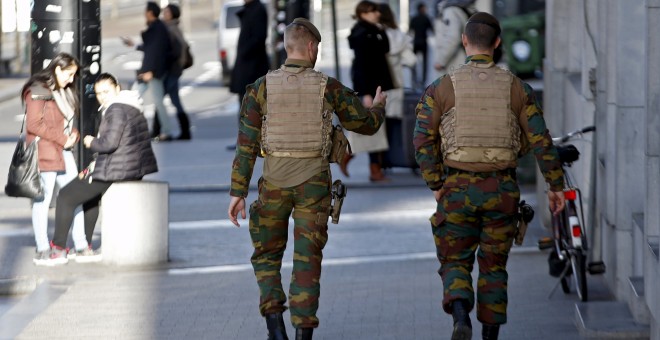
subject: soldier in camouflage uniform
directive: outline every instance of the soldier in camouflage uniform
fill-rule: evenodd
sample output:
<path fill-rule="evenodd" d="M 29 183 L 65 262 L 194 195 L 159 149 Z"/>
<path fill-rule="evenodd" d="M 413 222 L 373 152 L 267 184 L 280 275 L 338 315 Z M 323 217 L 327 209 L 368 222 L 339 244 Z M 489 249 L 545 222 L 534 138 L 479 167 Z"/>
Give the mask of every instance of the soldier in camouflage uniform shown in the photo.
<path fill-rule="evenodd" d="M 285 310 L 286 295 L 282 287 L 280 269 L 287 242 L 289 216 L 294 215 L 294 247 L 293 274 L 289 290 L 291 321 L 296 330 L 296 339 L 311 339 L 313 330 L 319 323 L 316 313 L 319 299 L 322 252 L 328 237 L 328 213 L 331 203 L 331 177 L 328 156 L 333 111 L 344 128 L 358 133 L 371 135 L 377 132 L 384 120 L 385 95 L 378 88 L 372 108 L 363 107 L 357 94 L 334 79 L 313 70 L 321 37 L 317 29 L 306 19 L 298 18 L 286 27 L 284 41 L 288 58 L 279 70 L 272 71 L 247 87 L 247 92 L 240 111 L 240 123 L 236 155 L 232 167 L 231 200 L 228 212 L 231 221 L 238 226 L 238 213 L 245 219 L 245 203 L 256 157 L 260 152 L 264 159 L 263 174 L 258 183 L 259 197 L 249 208 L 250 215 L 249 226 L 254 252 L 251 258 L 260 291 L 260 312 L 266 319 L 270 339 L 287 339 L 282 317 Z"/>
<path fill-rule="evenodd" d="M 500 25 L 494 17 L 486 13 L 477 13 L 470 17 L 466 25 L 462 40 L 468 56 L 464 65 L 459 66 L 435 81 L 427 88 L 416 108 L 417 119 L 414 135 L 416 158 L 428 187 L 432 190 L 438 203 L 436 213 L 430 218 L 440 266 L 439 272 L 444 286 L 442 307 L 454 320 L 452 339 L 471 339 L 472 332 L 469 314 L 475 304 L 474 292 L 471 273 L 476 255 L 479 266 L 479 276 L 477 284 L 477 318 L 483 325 L 483 339 L 497 339 L 500 325 L 506 323 L 507 291 L 507 259 L 516 231 L 516 216 L 520 195 L 515 172 L 518 156 L 531 149 L 549 187 L 548 194 L 551 211 L 556 214 L 564 208 L 563 175 L 557 152 L 548 133 L 541 110 L 534 97 L 531 87 L 509 72 L 494 65 L 492 57 L 494 49 L 500 44 Z"/>

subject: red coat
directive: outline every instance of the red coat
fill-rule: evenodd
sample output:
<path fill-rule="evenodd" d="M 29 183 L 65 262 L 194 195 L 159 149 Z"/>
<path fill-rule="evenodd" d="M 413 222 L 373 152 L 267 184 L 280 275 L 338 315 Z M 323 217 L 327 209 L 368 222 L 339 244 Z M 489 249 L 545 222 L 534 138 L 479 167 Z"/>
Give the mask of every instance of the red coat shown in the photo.
<path fill-rule="evenodd" d="M 38 143 L 39 170 L 43 172 L 48 171 L 65 171 L 65 165 L 62 153 L 68 137 L 64 132 L 64 116 L 53 99 L 46 100 L 39 98 L 33 99 L 32 94 L 34 86 L 25 93 L 25 100 L 27 116 L 26 120 L 27 142 L 31 143 L 37 136 L 41 137 Z M 44 88 L 43 91 L 50 95 L 50 90 Z"/>

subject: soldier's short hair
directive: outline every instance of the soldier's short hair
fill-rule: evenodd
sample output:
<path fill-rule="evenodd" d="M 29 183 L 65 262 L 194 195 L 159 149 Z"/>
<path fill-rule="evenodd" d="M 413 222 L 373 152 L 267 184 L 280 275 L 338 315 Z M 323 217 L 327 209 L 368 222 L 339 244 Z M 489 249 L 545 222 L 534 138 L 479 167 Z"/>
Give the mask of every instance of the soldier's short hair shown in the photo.
<path fill-rule="evenodd" d="M 490 14 L 483 12 L 478 12 L 470 17 L 466 23 L 464 33 L 469 43 L 483 49 L 493 48 L 497 39 L 501 32 L 501 29 L 498 20 Z"/>
<path fill-rule="evenodd" d="M 314 42 L 318 44 L 320 41 L 320 34 L 316 28 L 307 20 L 299 20 L 303 18 L 298 18 L 286 27 L 284 34 L 284 44 L 286 50 L 297 50 L 305 48 L 308 42 Z"/>

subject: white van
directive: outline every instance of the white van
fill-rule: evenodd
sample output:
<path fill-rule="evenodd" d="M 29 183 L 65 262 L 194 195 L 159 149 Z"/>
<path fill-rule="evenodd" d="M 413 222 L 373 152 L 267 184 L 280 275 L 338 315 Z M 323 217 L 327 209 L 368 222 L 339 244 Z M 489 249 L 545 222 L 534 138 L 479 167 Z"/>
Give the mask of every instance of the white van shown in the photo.
<path fill-rule="evenodd" d="M 218 55 L 221 66 L 221 72 L 220 79 L 223 86 L 229 86 L 229 81 L 231 73 L 236 56 L 237 45 L 240 32 L 240 19 L 236 14 L 241 10 L 244 4 L 244 0 L 229 0 L 224 3 L 220 12 L 218 28 Z M 269 2 L 261 0 L 268 12 L 269 22 L 271 10 L 269 6 Z M 271 29 L 269 24 L 268 29 L 268 37 L 266 43 L 268 46 L 270 43 L 270 33 Z M 270 51 L 269 45 L 266 51 Z"/>

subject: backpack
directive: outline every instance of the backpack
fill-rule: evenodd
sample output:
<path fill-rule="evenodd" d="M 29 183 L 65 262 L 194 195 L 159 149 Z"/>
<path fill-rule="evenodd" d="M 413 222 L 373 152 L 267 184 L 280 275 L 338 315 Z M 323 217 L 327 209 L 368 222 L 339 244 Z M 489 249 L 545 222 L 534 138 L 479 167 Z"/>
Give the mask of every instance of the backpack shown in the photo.
<path fill-rule="evenodd" d="M 193 65 L 194 61 L 193 55 L 191 53 L 189 44 L 186 43 L 185 49 L 184 49 L 183 53 L 185 53 L 185 56 L 184 61 L 182 67 L 183 69 L 187 69 L 191 67 Z"/>

